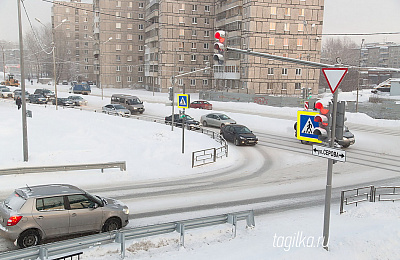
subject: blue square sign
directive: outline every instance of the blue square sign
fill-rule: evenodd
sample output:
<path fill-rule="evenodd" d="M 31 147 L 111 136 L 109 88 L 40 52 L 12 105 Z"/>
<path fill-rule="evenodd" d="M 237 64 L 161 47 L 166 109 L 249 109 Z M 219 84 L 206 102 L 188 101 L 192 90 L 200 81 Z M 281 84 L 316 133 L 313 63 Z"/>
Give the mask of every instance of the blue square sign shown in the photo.
<path fill-rule="evenodd" d="M 307 141 L 318 143 L 319 143 L 323 142 L 320 140 L 318 140 L 318 135 L 314 135 L 313 133 L 315 128 L 319 127 L 319 123 L 314 121 L 314 117 L 319 114 L 318 112 L 304 111 L 298 111 L 297 116 L 297 139 Z"/>
<path fill-rule="evenodd" d="M 189 95 L 187 94 L 177 94 L 178 106 L 177 104 L 178 108 L 189 108 L 189 104 L 190 100 L 189 99 Z"/>

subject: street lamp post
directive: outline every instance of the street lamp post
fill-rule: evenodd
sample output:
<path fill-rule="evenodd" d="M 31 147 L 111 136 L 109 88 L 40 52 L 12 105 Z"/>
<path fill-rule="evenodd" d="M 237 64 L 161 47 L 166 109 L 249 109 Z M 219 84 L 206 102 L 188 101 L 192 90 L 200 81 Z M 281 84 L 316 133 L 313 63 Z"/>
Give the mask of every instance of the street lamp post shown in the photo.
<path fill-rule="evenodd" d="M 101 47 L 99 44 L 99 75 L 97 84 L 99 84 L 101 88 L 101 96 L 103 101 L 104 96 L 103 89 L 103 85 L 101 83 L 101 70 L 102 72 L 101 67 L 102 67 L 101 62 Z M 101 44 L 105 44 L 113 39 L 112 37 L 109 37 L 108 40 L 107 40 Z"/>
<path fill-rule="evenodd" d="M 3 65 L 3 69 L 4 81 L 6 80 L 5 77 L 6 77 L 5 74 L 5 57 L 4 46 L 1 46 L 2 50 Z"/>
<path fill-rule="evenodd" d="M 53 28 L 52 29 L 52 48 L 53 66 L 53 77 L 55 93 L 55 102 L 56 110 L 58 110 L 58 100 L 57 81 L 56 67 L 55 52 L 55 29 L 59 27 L 63 23 L 67 21 L 67 19 L 63 19 L 60 24 Z M 38 18 L 35 18 L 36 22 L 37 21 L 44 26 L 47 27 L 47 26 L 42 23 Z"/>

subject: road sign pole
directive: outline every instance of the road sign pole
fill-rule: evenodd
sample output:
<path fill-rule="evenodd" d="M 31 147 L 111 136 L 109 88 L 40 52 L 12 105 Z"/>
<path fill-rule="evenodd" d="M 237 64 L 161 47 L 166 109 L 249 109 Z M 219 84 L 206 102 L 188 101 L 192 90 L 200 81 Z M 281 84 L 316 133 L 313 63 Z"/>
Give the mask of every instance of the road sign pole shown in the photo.
<path fill-rule="evenodd" d="M 332 159 L 328 159 L 327 179 L 326 188 L 325 203 L 324 218 L 323 237 L 324 237 L 323 246 L 324 250 L 328 250 L 329 235 L 330 217 L 330 206 L 331 202 L 332 184 L 332 178 L 333 164 L 334 160 Z M 331 115 L 332 121 L 330 135 L 330 140 L 329 144 L 330 148 L 334 148 L 335 141 L 336 119 L 337 101 L 338 95 L 336 91 L 333 95 L 333 106 L 332 117 Z"/>
<path fill-rule="evenodd" d="M 185 112 L 185 108 L 183 108 L 183 112 L 182 117 L 183 115 L 182 122 L 182 154 L 184 154 L 184 132 L 186 120 Z M 183 84 L 183 94 L 187 94 L 185 92 L 185 84 Z M 179 103 L 179 100 L 178 101 Z"/>

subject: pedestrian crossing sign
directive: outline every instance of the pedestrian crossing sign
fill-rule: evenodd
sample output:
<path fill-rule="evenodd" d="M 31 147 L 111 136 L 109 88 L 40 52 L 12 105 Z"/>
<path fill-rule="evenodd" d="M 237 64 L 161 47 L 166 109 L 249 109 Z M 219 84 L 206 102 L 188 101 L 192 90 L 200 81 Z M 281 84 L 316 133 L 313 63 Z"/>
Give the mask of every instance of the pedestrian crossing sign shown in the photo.
<path fill-rule="evenodd" d="M 307 141 L 318 143 L 321 143 L 322 141 L 318 139 L 318 135 L 314 135 L 313 133 L 315 128 L 319 127 L 319 123 L 314 121 L 314 117 L 319 114 L 318 112 L 304 111 L 298 111 L 297 116 L 297 125 L 296 127 L 297 139 Z"/>
<path fill-rule="evenodd" d="M 177 104 L 178 108 L 189 108 L 190 99 L 188 94 L 177 94 L 178 106 Z"/>

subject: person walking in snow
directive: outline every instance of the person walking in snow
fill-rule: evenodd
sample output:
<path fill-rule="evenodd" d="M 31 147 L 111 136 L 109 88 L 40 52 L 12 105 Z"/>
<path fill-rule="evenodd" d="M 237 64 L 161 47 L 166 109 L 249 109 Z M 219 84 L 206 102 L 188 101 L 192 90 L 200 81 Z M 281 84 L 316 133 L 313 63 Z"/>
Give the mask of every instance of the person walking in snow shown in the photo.
<path fill-rule="evenodd" d="M 22 103 L 21 97 L 18 96 L 16 100 L 16 104 L 18 107 L 18 111 L 21 107 Z"/>

